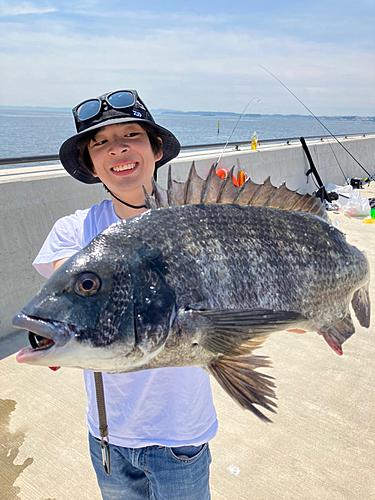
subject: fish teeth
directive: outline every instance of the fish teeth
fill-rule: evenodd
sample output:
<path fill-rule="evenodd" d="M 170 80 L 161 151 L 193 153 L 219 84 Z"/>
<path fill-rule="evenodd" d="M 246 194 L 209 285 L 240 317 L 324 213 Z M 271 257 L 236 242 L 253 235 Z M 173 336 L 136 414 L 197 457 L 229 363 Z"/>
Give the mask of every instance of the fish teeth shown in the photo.
<path fill-rule="evenodd" d="M 39 341 L 37 346 L 35 349 L 37 350 L 46 349 L 50 347 L 55 344 L 55 343 L 52 339 L 44 338 L 40 341 Z"/>
<path fill-rule="evenodd" d="M 136 166 L 136 163 L 131 163 L 124 165 L 116 166 L 112 168 L 113 171 L 118 172 L 124 171 L 132 169 Z"/>

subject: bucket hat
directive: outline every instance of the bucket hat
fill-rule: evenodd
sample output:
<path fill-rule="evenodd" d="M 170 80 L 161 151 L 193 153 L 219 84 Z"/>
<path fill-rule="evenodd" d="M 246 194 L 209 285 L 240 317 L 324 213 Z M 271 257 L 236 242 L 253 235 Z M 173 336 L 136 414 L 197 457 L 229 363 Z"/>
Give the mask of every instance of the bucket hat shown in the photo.
<path fill-rule="evenodd" d="M 176 137 L 168 130 L 156 123 L 151 114 L 135 90 L 121 90 L 101 95 L 97 98 L 84 101 L 72 109 L 75 123 L 77 134 L 67 139 L 62 145 L 59 152 L 60 160 L 64 168 L 71 176 L 80 181 L 87 184 L 100 183 L 100 179 L 92 175 L 79 161 L 79 152 L 77 146 L 82 137 L 87 133 L 95 130 L 104 126 L 130 122 L 146 123 L 153 127 L 156 133 L 162 140 L 163 157 L 155 163 L 156 170 L 177 156 L 180 150 L 180 144 Z"/>

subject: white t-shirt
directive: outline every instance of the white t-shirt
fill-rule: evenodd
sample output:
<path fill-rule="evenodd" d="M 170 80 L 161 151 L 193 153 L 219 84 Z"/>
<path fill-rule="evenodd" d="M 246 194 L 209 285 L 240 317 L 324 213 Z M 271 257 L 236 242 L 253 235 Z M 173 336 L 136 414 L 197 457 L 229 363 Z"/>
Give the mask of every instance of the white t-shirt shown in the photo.
<path fill-rule="evenodd" d="M 186 445 L 200 445 L 213 438 L 217 430 L 217 418 L 213 404 L 209 376 L 204 370 L 198 367 L 184 367 L 180 368 L 165 368 L 122 374 L 111 374 L 103 373 L 103 379 L 110 443 L 121 446 L 134 448 L 153 445 L 176 447 Z M 80 210 L 71 215 L 58 220 L 52 229 L 33 264 L 43 276 L 50 277 L 53 272 L 53 261 L 70 257 L 87 245 L 95 236 L 112 224 L 120 220 L 115 213 L 112 201 L 105 200 L 99 206 L 95 205 L 88 210 Z M 100 438 L 94 378 L 92 371 L 84 371 L 84 376 L 88 400 L 87 411 L 87 422 L 89 430 L 94 436 Z"/>

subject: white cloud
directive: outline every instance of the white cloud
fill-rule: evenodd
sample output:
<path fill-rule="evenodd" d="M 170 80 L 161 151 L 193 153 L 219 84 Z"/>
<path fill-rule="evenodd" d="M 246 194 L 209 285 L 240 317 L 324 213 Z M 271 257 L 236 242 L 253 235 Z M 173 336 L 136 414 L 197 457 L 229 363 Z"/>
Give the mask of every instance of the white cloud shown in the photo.
<path fill-rule="evenodd" d="M 163 23 L 161 24 L 172 23 L 175 25 L 180 24 L 196 24 L 200 25 L 205 24 L 210 24 L 227 23 L 232 16 L 225 15 L 216 13 L 208 15 L 200 15 L 192 13 L 169 12 L 157 11 L 146 11 L 138 9 L 133 11 L 120 9 L 116 11 L 116 20 L 129 20 L 143 23 L 141 27 L 148 23 Z M 111 10 L 97 11 L 89 10 L 89 16 L 92 18 L 98 18 L 107 20 L 109 22 L 113 21 L 113 11 Z M 79 9 L 74 9 L 74 15 L 82 15 L 87 16 L 88 10 L 86 5 L 81 5 Z"/>
<path fill-rule="evenodd" d="M 114 34 L 107 29 L 93 33 L 74 31 L 71 26 L 50 20 L 48 24 L 24 25 L 23 30 L 16 24 L 2 23 L 1 28 L 4 48 L 0 58 L 0 66 L 6 68 L 6 77 L 0 81 L 1 104 L 71 106 L 85 98 L 123 87 L 136 88 L 151 108 L 163 107 L 187 110 L 201 109 L 241 112 L 251 97 L 259 95 L 263 103 L 251 106 L 248 112 L 273 113 L 306 113 L 300 104 L 277 82 L 257 65 L 262 64 L 286 84 L 317 114 L 374 114 L 375 101 L 372 89 L 375 79 L 374 52 L 338 43 L 323 43 L 308 41 L 296 36 L 277 35 L 265 36 L 261 31 L 232 29 L 209 22 L 205 25 L 174 23 L 167 28 L 155 28 L 158 23 L 135 25 L 118 36 L 118 25 Z"/>
<path fill-rule="evenodd" d="M 55 12 L 58 10 L 49 6 L 42 7 L 35 4 L 31 2 L 22 2 L 17 4 L 13 2 L 0 1 L 0 16 L 3 17 L 22 15 L 31 14 L 42 14 L 51 12 Z"/>

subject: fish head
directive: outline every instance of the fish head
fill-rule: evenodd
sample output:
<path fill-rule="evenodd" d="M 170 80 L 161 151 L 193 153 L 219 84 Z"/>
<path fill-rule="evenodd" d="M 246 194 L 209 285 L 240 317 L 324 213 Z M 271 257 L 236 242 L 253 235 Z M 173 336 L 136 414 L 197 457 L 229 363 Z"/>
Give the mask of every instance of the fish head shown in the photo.
<path fill-rule="evenodd" d="M 142 366 L 162 350 L 169 334 L 174 315 L 175 295 L 165 279 L 168 269 L 160 250 L 137 241 L 128 246 L 128 251 L 120 250 L 120 255 L 102 241 L 94 241 L 72 257 L 57 270 L 32 300 L 13 318 L 13 327 L 28 329 L 32 346 L 21 350 L 17 357 L 17 362 L 48 366 L 67 366 L 99 371 L 123 372 Z"/>

